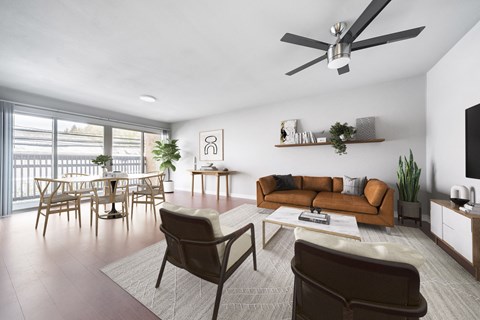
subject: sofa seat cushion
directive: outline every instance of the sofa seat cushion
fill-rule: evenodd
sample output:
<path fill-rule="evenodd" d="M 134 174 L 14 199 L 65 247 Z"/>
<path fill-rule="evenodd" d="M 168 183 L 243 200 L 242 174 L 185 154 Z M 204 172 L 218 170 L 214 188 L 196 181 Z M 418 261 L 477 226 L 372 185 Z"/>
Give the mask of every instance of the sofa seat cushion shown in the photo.
<path fill-rule="evenodd" d="M 314 198 L 317 196 L 317 192 L 309 190 L 290 190 L 286 191 L 275 191 L 265 196 L 265 200 L 270 202 L 274 202 L 284 204 L 288 204 L 300 206 L 310 207 Z"/>
<path fill-rule="evenodd" d="M 230 252 L 229 258 L 227 264 L 227 270 L 236 262 L 240 259 L 244 253 L 251 248 L 252 244 L 251 236 L 250 231 L 248 231 L 241 235 L 232 245 Z M 227 235 L 236 231 L 238 229 L 222 225 L 221 226 L 222 232 Z"/>
<path fill-rule="evenodd" d="M 350 254 L 381 260 L 405 263 L 412 265 L 418 268 L 424 264 L 425 259 L 419 252 L 412 248 L 399 243 L 383 242 L 360 242 L 349 239 L 323 233 L 310 231 L 303 228 L 297 227 L 294 232 L 296 240 L 303 240 L 323 247 Z"/>
<path fill-rule="evenodd" d="M 351 212 L 358 213 L 373 214 L 378 214 L 378 209 L 370 204 L 364 196 L 358 196 L 338 193 L 332 192 L 320 192 L 313 201 L 313 207 L 319 207 L 323 209 L 330 209 Z"/>

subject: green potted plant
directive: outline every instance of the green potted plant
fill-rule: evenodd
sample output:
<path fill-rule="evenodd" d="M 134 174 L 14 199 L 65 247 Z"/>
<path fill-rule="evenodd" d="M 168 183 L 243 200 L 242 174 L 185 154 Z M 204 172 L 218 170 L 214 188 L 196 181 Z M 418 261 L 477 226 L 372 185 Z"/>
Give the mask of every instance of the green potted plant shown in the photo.
<path fill-rule="evenodd" d="M 421 171 L 414 159 L 412 151 L 410 150 L 409 158 L 400 156 L 399 159 L 397 173 L 397 188 L 399 192 L 399 198 L 397 205 L 399 219 L 403 222 L 403 218 L 409 218 L 419 220 L 421 226 L 421 204 L 418 200 L 418 193 L 420 189 L 419 181 L 420 179 Z"/>
<path fill-rule="evenodd" d="M 335 151 L 338 155 L 347 154 L 346 150 L 347 148 L 345 142 L 353 138 L 356 130 L 353 126 L 349 126 L 347 122 L 342 124 L 340 122 L 336 122 L 335 124 L 331 126 L 330 131 L 331 136 L 330 140 Z"/>
<path fill-rule="evenodd" d="M 107 168 L 109 162 L 111 166 L 112 157 L 110 155 L 106 155 L 100 154 L 102 155 L 99 155 L 94 159 L 91 160 L 91 162 L 99 166 L 101 166 L 103 176 L 106 176 Z"/>
<path fill-rule="evenodd" d="M 164 192 L 174 192 L 174 184 L 170 177 L 170 171 L 176 171 L 176 166 L 173 164 L 181 158 L 179 147 L 177 145 L 178 139 L 168 139 L 164 140 L 155 141 L 155 146 L 152 152 L 154 155 L 154 159 L 160 162 L 160 167 L 158 168 L 162 171 L 166 170 L 167 178 L 164 182 Z"/>

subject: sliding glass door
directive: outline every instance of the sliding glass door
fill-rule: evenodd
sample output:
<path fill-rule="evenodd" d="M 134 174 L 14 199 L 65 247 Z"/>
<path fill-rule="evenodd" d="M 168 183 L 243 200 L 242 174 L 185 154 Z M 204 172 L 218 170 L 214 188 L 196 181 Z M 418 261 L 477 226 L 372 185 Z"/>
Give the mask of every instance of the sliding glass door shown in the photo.
<path fill-rule="evenodd" d="M 129 173 L 139 173 L 143 172 L 143 153 L 142 132 L 137 131 L 113 128 L 112 133 L 113 142 L 112 145 L 113 170 Z"/>
<path fill-rule="evenodd" d="M 58 120 L 57 123 L 57 176 L 60 177 L 67 173 L 79 173 L 92 175 L 96 175 L 100 174 L 99 167 L 90 161 L 99 155 L 104 153 L 104 127 L 102 126 L 76 122 Z"/>
<path fill-rule="evenodd" d="M 153 160 L 151 151 L 156 141 L 167 137 L 168 132 L 164 130 L 160 133 L 150 133 L 142 131 L 130 130 L 75 121 L 57 119 L 53 117 L 41 116 L 16 112 L 13 117 L 13 156 L 12 183 L 13 209 L 16 210 L 37 205 L 39 195 L 34 183 L 34 177 L 60 178 L 66 173 L 79 173 L 93 175 L 101 174 L 99 168 L 90 161 L 101 154 L 111 154 L 113 158 L 112 170 L 130 173 L 140 173 L 158 170 L 158 163 Z"/>
<path fill-rule="evenodd" d="M 36 198 L 39 196 L 34 184 L 34 177 L 54 177 L 53 168 L 53 119 L 18 114 L 14 114 L 13 145 L 13 173 L 12 171 L 13 183 L 12 189 L 13 195 L 13 202 L 14 206 Z"/>

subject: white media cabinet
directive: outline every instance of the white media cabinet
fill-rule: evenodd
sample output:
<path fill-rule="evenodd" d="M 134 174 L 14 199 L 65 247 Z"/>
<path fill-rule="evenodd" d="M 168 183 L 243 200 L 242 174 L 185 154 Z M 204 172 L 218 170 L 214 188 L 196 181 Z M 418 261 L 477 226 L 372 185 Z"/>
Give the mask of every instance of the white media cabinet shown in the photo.
<path fill-rule="evenodd" d="M 456 260 L 463 259 L 461 264 L 465 266 L 469 266 L 468 271 L 472 272 L 476 279 L 480 281 L 480 215 L 469 214 L 462 211 L 454 204 L 447 200 L 431 200 L 431 210 L 430 215 L 431 227 L 431 231 L 435 236 L 437 245 L 443 244 L 460 256 L 452 255 Z"/>

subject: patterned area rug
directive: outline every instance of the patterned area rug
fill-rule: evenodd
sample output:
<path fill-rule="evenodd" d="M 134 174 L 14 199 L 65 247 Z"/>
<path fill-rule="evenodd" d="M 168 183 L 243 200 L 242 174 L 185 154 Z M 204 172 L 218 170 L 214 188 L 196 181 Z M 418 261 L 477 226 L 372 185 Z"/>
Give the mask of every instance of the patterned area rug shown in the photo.
<path fill-rule="evenodd" d="M 264 250 L 261 244 L 261 222 L 272 210 L 260 209 L 253 205 L 245 204 L 220 216 L 221 224 L 233 227 L 240 227 L 250 222 L 254 222 L 257 242 L 257 255 L 258 271 L 254 271 L 251 257 L 247 259 L 225 284 L 218 319 L 245 319 L 272 320 L 291 319 L 293 276 L 290 266 L 290 261 L 293 256 L 294 235 L 291 229 L 282 229 Z M 159 290 L 154 287 L 166 245 L 164 240 L 105 267 L 101 270 L 120 286 L 163 320 L 190 320 L 211 319 L 216 291 L 216 285 L 204 281 L 168 263 Z M 420 269 L 421 279 L 421 291 L 428 303 L 428 312 L 424 319 L 480 319 L 480 282 L 478 282 L 422 232 L 418 229 L 398 226 L 393 229 L 390 235 L 382 228 L 360 224 L 361 240 L 370 242 L 383 241 L 402 243 L 414 248 L 423 254 L 427 261 Z M 267 224 L 267 235 L 272 234 L 277 227 Z"/>

